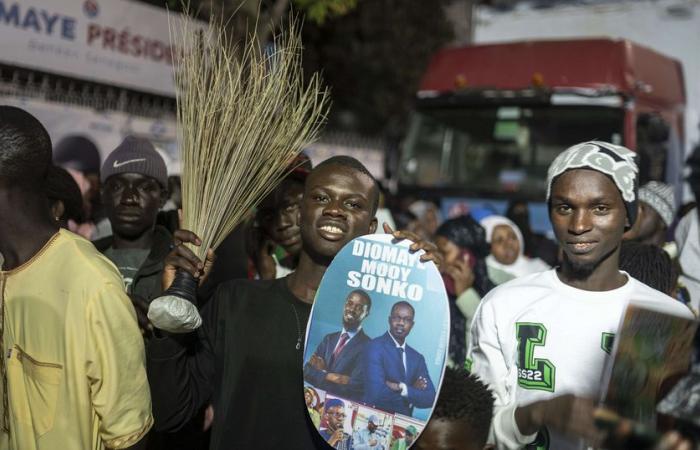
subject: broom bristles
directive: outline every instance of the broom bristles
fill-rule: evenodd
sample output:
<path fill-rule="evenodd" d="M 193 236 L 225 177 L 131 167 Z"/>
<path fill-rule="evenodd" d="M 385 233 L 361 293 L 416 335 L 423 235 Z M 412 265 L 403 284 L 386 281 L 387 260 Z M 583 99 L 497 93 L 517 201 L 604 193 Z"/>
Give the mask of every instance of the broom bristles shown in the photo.
<path fill-rule="evenodd" d="M 202 239 L 202 246 L 191 249 L 203 260 L 208 248 L 216 248 L 261 200 L 274 188 L 290 169 L 289 164 L 304 147 L 315 140 L 327 115 L 329 100 L 328 91 L 323 88 L 319 75 L 315 73 L 305 87 L 301 62 L 301 40 L 298 26 L 291 20 L 286 32 L 275 37 L 272 47 L 266 52 L 258 47 L 254 38 L 249 38 L 241 48 L 230 46 L 222 23 L 211 22 L 203 32 L 190 17 L 185 17 L 175 30 L 171 24 L 171 35 L 175 35 L 180 52 L 174 63 L 178 121 L 182 167 L 182 227 L 196 233 Z"/>

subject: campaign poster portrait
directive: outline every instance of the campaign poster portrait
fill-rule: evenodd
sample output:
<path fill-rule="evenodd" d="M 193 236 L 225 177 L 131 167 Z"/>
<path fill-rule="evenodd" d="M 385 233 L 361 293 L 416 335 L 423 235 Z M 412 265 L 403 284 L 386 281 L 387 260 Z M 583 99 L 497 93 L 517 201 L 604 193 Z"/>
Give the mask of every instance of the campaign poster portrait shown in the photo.
<path fill-rule="evenodd" d="M 352 402 L 330 396 L 326 396 L 323 405 L 320 425 L 318 430 L 322 437 L 334 448 L 340 450 L 352 450 L 352 428 L 357 408 Z"/>
<path fill-rule="evenodd" d="M 353 423 L 352 446 L 353 449 L 362 449 L 366 448 L 373 449 L 387 449 L 390 441 L 394 418 L 393 415 L 371 408 L 364 406 L 358 406 L 356 415 Z"/>
<path fill-rule="evenodd" d="M 393 450 L 406 450 L 413 444 L 424 427 L 424 424 L 413 419 L 403 416 L 396 416 L 393 424 L 391 446 L 386 448 Z"/>
<path fill-rule="evenodd" d="M 353 432 L 367 433 L 369 419 L 381 422 L 381 426 L 372 422 L 372 435 L 382 433 L 383 448 L 390 448 L 395 418 L 402 417 L 411 421 L 418 432 L 423 429 L 433 410 L 443 377 L 449 341 L 449 306 L 442 279 L 434 263 L 419 261 L 423 251 L 409 252 L 409 240 L 396 241 L 389 234 L 376 234 L 357 238 L 347 244 L 336 256 L 327 270 L 318 290 L 307 329 L 304 356 L 304 390 L 313 389 L 320 398 L 334 398 L 349 402 L 354 413 Z"/>

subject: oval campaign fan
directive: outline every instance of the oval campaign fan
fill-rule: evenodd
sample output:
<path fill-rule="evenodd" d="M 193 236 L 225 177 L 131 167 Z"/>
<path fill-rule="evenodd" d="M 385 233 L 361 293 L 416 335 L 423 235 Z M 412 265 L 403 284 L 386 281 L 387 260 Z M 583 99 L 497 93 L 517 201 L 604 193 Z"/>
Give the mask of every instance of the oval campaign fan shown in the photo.
<path fill-rule="evenodd" d="M 445 368 L 449 339 L 449 305 L 441 276 L 433 262 L 422 263 L 419 258 L 423 251 L 409 253 L 410 240 L 394 243 L 391 234 L 375 234 L 354 239 L 344 247 L 329 266 L 318 290 L 307 329 L 304 357 L 304 395 L 308 412 L 319 433 L 335 449 L 369 448 L 408 449 L 423 429 L 433 410 Z"/>

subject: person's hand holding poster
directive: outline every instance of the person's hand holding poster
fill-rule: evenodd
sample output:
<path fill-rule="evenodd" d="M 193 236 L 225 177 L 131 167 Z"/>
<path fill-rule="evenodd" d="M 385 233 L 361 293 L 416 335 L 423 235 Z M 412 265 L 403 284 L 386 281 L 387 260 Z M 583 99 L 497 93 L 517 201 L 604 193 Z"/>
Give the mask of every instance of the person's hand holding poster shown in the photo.
<path fill-rule="evenodd" d="M 344 247 L 327 270 L 317 294 L 308 328 L 304 358 L 304 381 L 306 393 L 312 388 L 314 395 L 309 397 L 307 405 L 315 404 L 310 413 L 321 434 L 334 448 L 389 449 L 397 438 L 406 440 L 404 433 L 391 433 L 394 425 L 411 423 L 409 443 L 420 433 L 431 414 L 444 371 L 449 335 L 449 313 L 447 299 L 440 274 L 433 263 L 420 261 L 421 251 L 411 253 L 408 240 L 395 242 L 391 235 L 370 235 L 353 240 Z M 344 438 L 331 440 L 327 422 L 332 419 L 321 414 L 329 403 L 335 404 L 342 400 L 345 416 L 350 422 Z"/>

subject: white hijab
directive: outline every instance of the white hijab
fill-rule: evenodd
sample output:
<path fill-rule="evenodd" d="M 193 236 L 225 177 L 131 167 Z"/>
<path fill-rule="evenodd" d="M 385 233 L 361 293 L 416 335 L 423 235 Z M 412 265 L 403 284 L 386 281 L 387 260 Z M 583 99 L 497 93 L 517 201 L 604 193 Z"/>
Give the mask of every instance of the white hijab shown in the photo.
<path fill-rule="evenodd" d="M 517 225 L 507 218 L 502 216 L 493 215 L 481 219 L 480 224 L 485 228 L 487 242 L 491 243 L 493 233 L 496 227 L 502 225 L 506 225 L 512 228 L 515 233 L 520 244 L 520 249 L 517 259 L 511 265 L 502 264 L 491 254 L 487 256 L 486 261 L 488 266 L 504 271 L 516 277 L 522 276 L 547 270 L 550 268 L 545 262 L 538 258 L 531 259 L 524 255 L 524 239 Z"/>

